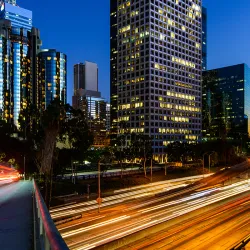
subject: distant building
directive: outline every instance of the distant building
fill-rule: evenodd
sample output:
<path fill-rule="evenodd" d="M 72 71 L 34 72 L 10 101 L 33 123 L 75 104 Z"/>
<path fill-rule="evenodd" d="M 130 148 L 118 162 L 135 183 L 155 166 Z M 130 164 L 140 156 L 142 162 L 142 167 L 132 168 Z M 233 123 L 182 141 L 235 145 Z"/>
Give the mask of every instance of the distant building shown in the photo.
<path fill-rule="evenodd" d="M 202 7 L 202 70 L 207 70 L 207 9 L 204 7 Z"/>
<path fill-rule="evenodd" d="M 67 59 L 66 55 L 53 49 L 47 49 L 41 51 L 38 55 L 38 70 L 39 74 L 38 79 L 38 85 L 40 89 L 39 92 L 39 108 L 42 110 L 46 109 L 49 104 L 56 98 L 60 99 L 61 102 L 65 104 L 67 103 Z"/>
<path fill-rule="evenodd" d="M 81 110 L 84 112 L 87 123 L 94 136 L 94 141 L 93 146 L 97 147 L 101 147 L 108 146 L 107 131 L 106 127 L 107 121 L 107 114 L 106 107 L 107 103 L 104 99 L 99 96 L 101 95 L 89 95 L 90 92 L 87 91 L 82 89 L 80 89 L 76 91 L 75 102 L 73 107 Z M 96 92 L 94 93 L 98 93 L 100 92 Z"/>
<path fill-rule="evenodd" d="M 81 63 L 74 65 L 74 92 L 78 89 L 83 89 L 91 91 L 95 91 L 98 92 L 98 68 L 97 64 L 90 62 L 86 61 L 83 65 L 83 63 Z"/>
<path fill-rule="evenodd" d="M 236 65 L 205 71 L 203 73 L 203 110 L 202 108 L 203 126 L 202 130 L 203 134 L 203 139 L 216 139 L 220 138 L 237 139 L 248 136 L 250 131 L 249 116 L 250 118 L 250 68 L 245 64 Z"/>
<path fill-rule="evenodd" d="M 74 65 L 74 95 L 72 98 L 72 104 L 75 109 L 81 109 L 84 113 L 90 129 L 94 135 L 94 142 L 93 146 L 97 147 L 101 147 L 108 146 L 107 131 L 106 127 L 107 125 L 107 103 L 104 98 L 101 98 L 101 94 L 98 90 L 98 68 L 97 64 L 86 61 L 84 64 L 82 63 Z"/>
<path fill-rule="evenodd" d="M 106 129 L 109 133 L 110 129 L 110 108 L 111 106 L 108 102 L 106 105 Z"/>

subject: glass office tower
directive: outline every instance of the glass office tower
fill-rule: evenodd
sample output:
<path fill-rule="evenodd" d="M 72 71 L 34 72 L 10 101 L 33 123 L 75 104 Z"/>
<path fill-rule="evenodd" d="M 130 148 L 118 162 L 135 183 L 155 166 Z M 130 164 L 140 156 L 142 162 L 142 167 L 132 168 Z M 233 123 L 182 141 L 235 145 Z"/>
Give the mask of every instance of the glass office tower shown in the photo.
<path fill-rule="evenodd" d="M 12 5 L 10 0 L 5 2 L 1 2 L 0 5 L 1 5 L 0 10 L 0 18 L 3 19 L 10 20 L 11 22 L 13 27 L 27 29 L 27 30 L 31 30 L 32 26 L 32 11 L 22 8 L 14 4 L 15 2 L 12 1 L 13 2 Z"/>
<path fill-rule="evenodd" d="M 12 90 L 11 77 L 10 70 L 11 66 L 10 62 L 11 54 L 11 42 L 10 38 L 11 34 L 11 22 L 8 20 L 0 20 L 0 75 L 0 116 L 4 119 L 10 123 L 13 118 L 13 107 L 11 104 L 11 96 Z"/>
<path fill-rule="evenodd" d="M 60 99 L 61 102 L 65 104 L 67 103 L 67 92 L 66 94 L 67 86 L 67 59 L 66 55 L 53 49 L 49 49 L 47 50 L 42 50 L 38 55 L 38 70 L 39 74 L 38 79 L 40 88 L 39 93 L 40 93 L 39 100 L 40 98 L 39 105 L 39 109 L 42 110 L 46 109 L 50 102 L 56 98 Z"/>
<path fill-rule="evenodd" d="M 31 66 L 29 50 L 30 46 L 30 42 L 29 38 L 32 25 L 32 12 L 28 10 L 19 7 L 15 5 L 15 1 L 2 1 L 0 4 L 0 20 L 9 20 L 11 25 L 9 28 L 9 34 L 4 45 L 8 44 L 8 50 L 4 49 L 2 55 L 5 59 L 6 67 L 2 68 L 1 75 L 4 75 L 4 83 L 0 92 L 1 93 L 7 91 L 9 95 L 2 96 L 4 105 L 8 106 L 9 104 L 8 112 L 3 108 L 5 111 L 4 116 L 6 120 L 9 120 L 19 127 L 19 123 L 18 121 L 21 111 L 27 107 L 27 105 L 30 101 L 31 77 Z"/>
<path fill-rule="evenodd" d="M 250 113 L 250 70 L 246 63 L 232 66 L 205 71 L 203 73 L 203 110 L 202 108 L 203 116 L 203 140 L 212 139 L 238 139 L 242 137 L 247 137 L 250 131 L 250 125 L 249 121 Z"/>
<path fill-rule="evenodd" d="M 202 11 L 201 0 L 176 1 L 164 0 L 119 0 L 111 0 L 110 19 L 111 24 L 110 28 L 111 38 L 110 42 L 111 94 L 111 130 L 113 134 L 141 133 L 153 137 L 153 151 L 156 159 L 163 161 L 167 144 L 176 141 L 195 143 L 201 139 L 201 84 L 202 62 Z M 126 128 L 122 127 L 125 121 Z"/>

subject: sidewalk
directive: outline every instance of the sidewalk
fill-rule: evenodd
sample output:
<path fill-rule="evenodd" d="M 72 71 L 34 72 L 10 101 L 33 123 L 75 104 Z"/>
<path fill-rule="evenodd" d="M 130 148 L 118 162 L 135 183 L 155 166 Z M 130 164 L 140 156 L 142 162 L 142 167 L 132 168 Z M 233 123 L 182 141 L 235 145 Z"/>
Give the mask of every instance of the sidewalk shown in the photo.
<path fill-rule="evenodd" d="M 29 250 L 33 249 L 33 216 L 32 197 L 33 187 L 32 182 L 28 181 L 19 181 L 19 182 L 4 186 L 0 187 L 0 250 Z"/>

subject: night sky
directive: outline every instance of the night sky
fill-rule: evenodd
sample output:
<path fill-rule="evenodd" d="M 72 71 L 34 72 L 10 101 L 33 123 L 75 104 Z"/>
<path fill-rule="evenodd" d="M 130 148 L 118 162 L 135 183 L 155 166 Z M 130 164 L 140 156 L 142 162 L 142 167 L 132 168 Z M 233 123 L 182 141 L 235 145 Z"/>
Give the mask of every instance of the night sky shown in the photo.
<path fill-rule="evenodd" d="M 60 51 L 66 53 L 68 57 L 68 102 L 71 103 L 73 86 L 73 65 L 80 62 L 89 61 L 96 62 L 99 67 L 99 88 L 104 98 L 109 99 L 109 0 L 76 0 L 72 1 L 60 0 L 45 0 L 41 1 L 33 0 L 17 0 L 18 4 L 22 7 L 33 11 L 33 26 L 40 29 L 43 42 L 43 48 L 55 48 Z M 203 4 L 208 10 L 208 69 L 246 62 L 250 66 L 250 1 L 246 0 L 238 1 L 234 0 L 203 0 Z"/>

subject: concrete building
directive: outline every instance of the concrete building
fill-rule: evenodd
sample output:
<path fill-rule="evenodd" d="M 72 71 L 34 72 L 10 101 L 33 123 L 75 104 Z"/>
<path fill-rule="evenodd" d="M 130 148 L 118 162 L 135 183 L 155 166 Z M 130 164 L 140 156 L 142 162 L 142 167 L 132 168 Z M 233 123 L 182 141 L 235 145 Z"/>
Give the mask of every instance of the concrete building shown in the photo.
<path fill-rule="evenodd" d="M 226 139 L 238 139 L 242 137 L 248 137 L 250 130 L 250 125 L 249 121 L 250 113 L 250 68 L 245 64 L 241 64 L 210 70 L 203 72 L 203 106 L 202 110 L 203 114 L 203 140 Z"/>
<path fill-rule="evenodd" d="M 151 1 L 141 0 L 142 1 L 111 0 L 110 12 L 111 34 L 110 44 L 111 92 L 111 131 L 113 135 L 128 133 L 142 133 L 150 136 L 153 140 L 153 151 L 156 159 L 162 159 L 165 152 L 166 145 L 175 141 L 194 143 L 201 140 L 201 84 L 202 62 L 202 9 L 200 0 L 182 1 L 155 0 Z M 126 131 L 120 124 L 126 121 Z"/>

